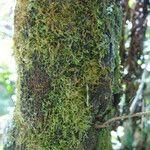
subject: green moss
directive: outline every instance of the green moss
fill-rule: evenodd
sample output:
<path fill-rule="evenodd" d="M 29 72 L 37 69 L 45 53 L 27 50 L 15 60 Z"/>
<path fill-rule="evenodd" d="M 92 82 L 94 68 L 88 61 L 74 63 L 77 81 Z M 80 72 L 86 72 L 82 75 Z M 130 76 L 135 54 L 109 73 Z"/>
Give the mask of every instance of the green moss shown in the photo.
<path fill-rule="evenodd" d="M 116 75 L 117 79 L 113 79 L 114 69 L 118 75 L 119 58 L 116 44 L 116 30 L 119 35 L 116 24 L 115 17 L 116 10 L 110 14 L 107 9 L 111 3 L 115 9 L 117 7 L 114 1 L 107 0 L 107 2 L 94 0 L 77 1 L 71 0 L 58 1 L 36 0 L 18 0 L 17 2 L 15 14 L 15 33 L 14 35 L 15 55 L 18 66 L 18 72 L 19 78 L 17 110 L 14 117 L 19 130 L 17 144 L 21 145 L 21 144 L 25 143 L 27 149 L 50 150 L 48 149 L 57 150 L 69 150 L 73 149 L 82 150 L 83 146 L 82 142 L 90 126 L 95 114 L 103 112 L 107 107 L 111 108 L 111 98 L 114 87 L 115 91 L 119 76 Z M 101 95 L 97 97 L 100 102 L 94 99 L 92 93 L 96 95 L 99 89 Z M 115 85 L 113 88 L 113 81 Z"/>
<path fill-rule="evenodd" d="M 107 129 L 102 129 L 99 134 L 99 142 L 96 150 L 112 150 L 112 146 L 111 142 L 110 138 L 111 140 L 110 133 L 110 129 L 106 128 Z"/>

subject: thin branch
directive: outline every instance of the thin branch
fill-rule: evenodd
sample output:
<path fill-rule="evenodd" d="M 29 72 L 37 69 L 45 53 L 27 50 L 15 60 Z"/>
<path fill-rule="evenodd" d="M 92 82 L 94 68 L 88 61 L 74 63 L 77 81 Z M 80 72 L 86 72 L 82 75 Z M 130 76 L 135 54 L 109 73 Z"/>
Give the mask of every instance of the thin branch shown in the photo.
<path fill-rule="evenodd" d="M 104 128 L 111 124 L 113 122 L 120 120 L 122 120 L 130 118 L 137 117 L 145 115 L 150 115 L 150 111 L 146 112 L 141 112 L 129 115 L 120 116 L 112 118 L 105 122 L 104 124 L 100 125 L 95 124 L 94 127 L 97 129 Z"/>
<path fill-rule="evenodd" d="M 145 68 L 145 70 L 143 72 L 141 80 L 141 82 L 137 91 L 136 94 L 135 98 L 134 98 L 132 103 L 130 107 L 130 113 L 133 114 L 135 110 L 141 95 L 142 95 L 143 90 L 145 82 L 145 77 L 147 72 Z"/>
<path fill-rule="evenodd" d="M 130 114 L 133 114 L 135 110 L 141 95 L 142 95 L 143 90 L 145 82 L 145 80 L 147 73 L 147 67 L 148 65 L 149 67 L 150 63 L 149 61 L 146 65 L 146 66 L 142 74 L 141 81 L 141 82 L 137 91 L 136 94 L 135 98 L 134 98 L 132 103 L 130 107 Z"/>

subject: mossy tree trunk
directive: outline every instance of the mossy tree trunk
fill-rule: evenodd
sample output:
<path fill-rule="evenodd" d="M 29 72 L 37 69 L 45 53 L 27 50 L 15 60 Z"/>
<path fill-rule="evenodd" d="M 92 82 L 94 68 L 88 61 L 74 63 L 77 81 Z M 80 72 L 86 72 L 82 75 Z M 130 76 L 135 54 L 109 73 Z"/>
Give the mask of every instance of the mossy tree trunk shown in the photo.
<path fill-rule="evenodd" d="M 117 0 L 56 0 L 17 0 L 15 12 L 15 25 L 14 40 L 15 56 L 18 67 L 18 97 L 14 115 L 14 124 L 11 135 L 11 143 L 7 145 L 5 149 L 26 150 L 111 150 L 110 133 L 109 135 L 110 128 L 99 130 L 94 128 L 95 124 L 103 123 L 107 119 L 113 116 L 115 112 L 114 106 L 118 105 L 114 98 L 114 94 L 119 93 L 120 78 L 119 69 L 119 61 L 118 48 L 120 37 L 120 19 L 121 11 Z"/>

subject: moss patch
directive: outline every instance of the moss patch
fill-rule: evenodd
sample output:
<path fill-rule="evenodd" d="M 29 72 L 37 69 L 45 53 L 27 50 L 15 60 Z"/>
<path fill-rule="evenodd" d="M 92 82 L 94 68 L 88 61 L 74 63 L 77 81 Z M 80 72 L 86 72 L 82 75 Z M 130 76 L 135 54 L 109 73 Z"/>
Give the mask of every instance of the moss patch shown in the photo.
<path fill-rule="evenodd" d="M 110 137 L 110 129 L 102 129 L 100 132 L 99 136 L 99 140 L 98 145 L 96 150 L 112 150 L 112 145 L 110 140 L 108 140 Z"/>
<path fill-rule="evenodd" d="M 119 73 L 118 68 L 119 60 L 116 41 L 119 34 L 119 25 L 116 25 L 115 17 L 118 12 L 118 7 L 115 1 L 87 0 L 82 1 L 80 0 L 75 1 L 73 0 L 55 1 L 41 0 L 18 0 L 17 2 L 15 14 L 15 33 L 14 35 L 15 55 L 18 66 L 18 73 L 19 77 L 18 82 L 18 98 L 17 107 L 19 112 L 16 111 L 14 118 L 19 130 L 17 141 L 18 145 L 26 144 L 26 149 L 45 150 L 59 150 L 63 149 L 68 150 L 72 149 L 77 150 L 83 149 L 83 143 L 95 115 L 102 112 L 111 107 L 111 97 L 114 91 L 118 90 L 117 85 L 119 76 L 117 74 L 114 80 L 113 75 Z M 93 143 L 97 142 L 97 137 L 94 138 Z M 20 117 L 16 117 L 18 113 Z M 114 8 L 112 11 L 110 7 Z"/>

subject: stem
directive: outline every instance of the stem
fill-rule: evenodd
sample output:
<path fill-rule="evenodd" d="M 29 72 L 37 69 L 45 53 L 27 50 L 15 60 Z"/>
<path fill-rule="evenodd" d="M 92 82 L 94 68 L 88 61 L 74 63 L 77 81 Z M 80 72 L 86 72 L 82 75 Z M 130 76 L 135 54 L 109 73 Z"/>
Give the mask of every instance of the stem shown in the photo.
<path fill-rule="evenodd" d="M 127 115 L 115 117 L 110 119 L 104 123 L 105 124 L 99 125 L 95 124 L 94 127 L 97 129 L 104 128 L 108 126 L 109 124 L 118 120 L 122 120 L 130 118 L 137 117 L 145 115 L 150 115 L 150 111 L 146 112 L 141 112 L 130 115 Z"/>

